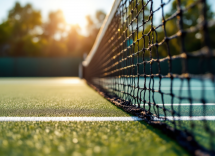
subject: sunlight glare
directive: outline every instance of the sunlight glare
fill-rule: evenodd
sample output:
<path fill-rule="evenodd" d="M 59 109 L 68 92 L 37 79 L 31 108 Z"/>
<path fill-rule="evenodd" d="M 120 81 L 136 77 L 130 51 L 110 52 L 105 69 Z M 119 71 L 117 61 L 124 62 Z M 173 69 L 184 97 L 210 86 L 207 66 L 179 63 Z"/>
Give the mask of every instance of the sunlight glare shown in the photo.
<path fill-rule="evenodd" d="M 91 4 L 90 3 L 86 1 L 83 4 L 83 1 L 66 0 L 68 1 L 65 2 L 64 0 L 62 4 L 62 1 L 53 1 L 53 4 L 51 5 L 55 5 L 58 6 L 59 9 L 62 10 L 66 21 L 68 24 L 77 24 L 82 28 L 86 26 L 87 22 L 85 16 L 94 12 L 94 10 L 90 9 Z"/>

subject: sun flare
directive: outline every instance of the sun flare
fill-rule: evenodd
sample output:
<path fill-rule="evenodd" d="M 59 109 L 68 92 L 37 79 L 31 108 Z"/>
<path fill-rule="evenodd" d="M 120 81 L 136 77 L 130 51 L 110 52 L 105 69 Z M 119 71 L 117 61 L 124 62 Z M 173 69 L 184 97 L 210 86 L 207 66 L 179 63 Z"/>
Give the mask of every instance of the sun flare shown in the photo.
<path fill-rule="evenodd" d="M 65 18 L 66 22 L 69 24 L 77 24 L 81 27 L 85 26 L 86 25 L 86 21 L 85 17 L 87 15 L 83 12 L 82 12 L 78 14 L 77 13 L 75 10 L 65 10 L 63 11 Z"/>
<path fill-rule="evenodd" d="M 92 14 L 93 11 L 90 6 L 92 4 L 88 3 L 86 5 L 86 1 L 84 4 L 82 1 L 77 1 L 69 0 L 71 1 L 66 1 L 66 3 L 59 3 L 59 1 L 53 1 L 56 2 L 52 5 L 58 5 L 59 9 L 62 10 L 66 21 L 69 24 L 77 24 L 81 27 L 84 27 L 87 23 L 86 18 L 85 18 L 88 14 Z"/>

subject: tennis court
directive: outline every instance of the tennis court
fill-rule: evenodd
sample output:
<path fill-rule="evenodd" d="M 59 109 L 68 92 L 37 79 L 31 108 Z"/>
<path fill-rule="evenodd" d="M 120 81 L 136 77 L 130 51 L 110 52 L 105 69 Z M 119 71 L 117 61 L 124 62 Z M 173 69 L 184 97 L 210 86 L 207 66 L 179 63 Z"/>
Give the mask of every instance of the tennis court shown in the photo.
<path fill-rule="evenodd" d="M 91 50 L 79 67 L 80 75 L 83 79 L 67 77 L 63 78 L 0 78 L 0 117 L 1 125 L 0 144 L 4 147 L 0 149 L 0 154 L 5 155 L 78 155 L 192 155 L 215 155 L 215 49 L 214 39 L 215 25 L 214 13 L 206 0 L 163 0 L 159 1 L 151 0 L 115 0 L 110 13 L 106 17 Z"/>
<path fill-rule="evenodd" d="M 141 121 L 136 118 L 132 119 L 130 115 L 112 104 L 102 97 L 95 91 L 87 85 L 85 81 L 78 78 L 0 78 L 0 85 L 1 89 L 0 116 L 1 123 L 0 127 L 1 131 L 0 137 L 1 143 L 0 154 L 3 155 L 87 155 L 141 155 L 145 154 L 150 155 L 189 155 L 178 143 L 164 135 L 160 131 Z M 44 121 L 40 118 L 26 118 L 29 117 L 51 117 L 47 119 L 51 121 Z M 53 122 L 53 117 L 65 117 L 64 120 L 57 118 Z M 81 122 L 79 118 L 65 118 L 68 117 L 84 117 Z M 155 145 L 157 149 L 154 150 Z"/>

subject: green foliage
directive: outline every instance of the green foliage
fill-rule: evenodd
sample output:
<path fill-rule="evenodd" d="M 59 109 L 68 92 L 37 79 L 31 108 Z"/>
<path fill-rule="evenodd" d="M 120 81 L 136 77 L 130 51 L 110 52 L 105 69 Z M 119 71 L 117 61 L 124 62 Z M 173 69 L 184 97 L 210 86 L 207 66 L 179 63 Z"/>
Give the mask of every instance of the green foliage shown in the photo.
<path fill-rule="evenodd" d="M 155 28 L 155 26 L 151 26 L 150 16 L 148 10 L 150 10 L 150 1 L 149 3 L 140 14 L 138 17 L 138 22 L 136 18 L 133 24 L 134 28 L 136 23 L 140 25 L 142 21 L 139 24 L 139 17 L 142 18 L 144 13 L 144 21 L 150 20 L 145 24 L 145 26 L 140 28 L 138 34 L 131 35 L 134 36 L 133 42 L 135 42 L 135 47 L 133 47 L 133 51 L 130 55 L 133 53 L 140 52 L 137 54 L 143 58 L 147 58 L 151 57 L 156 58 L 158 53 L 159 57 L 164 57 L 168 56 L 168 48 L 171 55 L 177 55 L 183 52 L 191 53 L 202 48 L 206 44 L 210 46 L 214 49 L 215 45 L 211 43 L 215 43 L 214 37 L 212 35 L 215 30 L 215 26 L 209 28 L 209 35 L 208 39 L 206 43 L 204 37 L 204 32 L 201 30 L 194 32 L 185 34 L 183 42 L 185 48 L 181 49 L 182 42 L 181 37 L 174 38 L 169 41 L 168 44 L 164 43 L 157 48 L 154 46 L 150 49 L 146 49 L 153 43 L 160 43 L 164 40 L 165 36 L 164 27 L 155 30 L 154 32 L 151 27 Z M 203 17 L 201 11 L 203 6 L 201 4 L 197 4 L 187 10 L 187 11 L 183 12 L 183 24 L 181 28 L 178 27 L 178 21 L 179 17 L 176 17 L 166 22 L 165 27 L 166 37 L 170 37 L 178 33 L 181 29 L 186 30 L 192 27 L 199 25 L 202 21 Z M 172 2 L 170 11 L 165 14 L 165 20 L 172 16 L 173 14 L 177 12 L 177 2 L 176 0 Z M 214 14 L 211 8 L 207 3 L 206 7 L 207 9 L 206 17 L 208 21 L 212 20 Z M 134 15 L 139 11 L 141 6 L 142 6 L 141 1 L 136 0 L 139 4 L 138 8 L 135 8 L 136 1 L 133 1 L 134 4 L 131 4 L 129 11 L 133 10 L 135 11 Z M 196 1 L 194 0 L 182 0 L 181 3 L 182 8 L 187 8 Z M 128 21 L 134 19 L 134 18 L 130 12 Z M 131 30 L 130 27 L 127 31 L 127 36 L 131 34 Z M 162 20 L 160 19 L 160 25 Z"/>
<path fill-rule="evenodd" d="M 84 36 L 80 34 L 80 27 L 77 25 L 68 26 L 64 18 L 63 12 L 60 10 L 50 12 L 48 21 L 44 23 L 42 20 L 40 11 L 36 10 L 29 4 L 22 6 L 17 2 L 13 8 L 9 12 L 7 20 L 0 24 L 0 56 L 22 56 L 33 57 L 54 57 L 77 56 L 81 56 L 85 53 L 90 51 L 94 43 L 100 28 L 105 17 L 105 13 L 99 9 L 95 14 L 95 17 L 87 16 L 86 15 L 88 36 Z M 150 1 L 147 6 L 143 7 L 146 3 L 146 1 L 136 0 L 131 2 L 127 10 L 124 10 L 125 13 L 121 20 L 119 27 L 120 34 L 123 35 L 124 41 L 129 36 L 129 41 L 125 44 L 128 46 L 135 42 L 133 49 L 129 51 L 127 55 L 139 52 L 138 55 L 142 58 L 157 57 L 157 53 L 161 57 L 166 57 L 168 53 L 167 47 L 171 55 L 177 55 L 183 52 L 192 52 L 201 49 L 205 44 L 202 30 L 195 32 L 186 34 L 183 41 L 185 48 L 181 50 L 181 38 L 179 37 L 170 40 L 168 45 L 165 43 L 159 46 L 146 50 L 152 43 L 159 43 L 163 41 L 165 37 L 164 28 L 162 27 L 154 31 L 152 31 L 150 11 L 151 3 Z M 201 23 L 202 19 L 200 10 L 202 10 L 202 5 L 198 4 L 193 6 L 185 12 L 183 12 L 183 24 L 182 29 L 186 30 Z M 166 22 L 165 27 L 167 37 L 177 34 L 180 30 L 177 21 L 177 17 L 176 17 Z M 215 26 L 209 28 L 209 35 L 207 39 L 207 43 L 210 47 L 215 48 L 215 41 L 212 35 L 215 30 Z M 177 1 L 174 1 L 167 5 L 172 5 L 172 6 L 169 12 L 165 14 L 165 19 L 167 19 L 177 11 Z M 182 0 L 180 5 L 184 8 L 189 7 L 196 0 Z M 211 6 L 207 5 L 207 19 L 212 20 L 214 14 L 211 9 Z M 131 25 L 135 29 L 137 25 L 139 26 L 143 24 L 143 21 L 146 22 L 143 27 L 139 28 L 138 33 L 132 33 Z M 138 18 L 132 21 L 138 13 L 139 13 Z M 130 25 L 127 30 L 128 23 Z M 161 24 L 162 19 L 159 20 Z"/>
<path fill-rule="evenodd" d="M 0 56 L 25 57 L 60 57 L 77 56 L 82 57 L 84 53 L 89 52 L 94 42 L 105 16 L 105 13 L 101 10 L 96 12 L 95 17 L 95 21 L 92 17 L 88 16 L 87 17 L 88 24 L 87 27 L 89 34 L 88 36 L 84 36 L 80 34 L 80 27 L 77 25 L 68 25 L 64 18 L 63 12 L 60 10 L 50 12 L 48 21 L 43 23 L 40 11 L 35 10 L 31 4 L 27 4 L 24 6 L 17 2 L 14 6 L 9 12 L 7 20 L 0 24 Z"/>
<path fill-rule="evenodd" d="M 0 43 L 5 43 L 8 39 L 9 41 L 12 32 L 12 28 L 10 23 L 7 21 L 5 23 L 4 21 L 1 25 L 0 23 L 0 35 L 1 33 L 0 38 Z"/>
<path fill-rule="evenodd" d="M 64 30 L 64 28 L 66 24 L 63 13 L 61 10 L 59 10 L 55 12 L 50 12 L 49 16 L 49 20 L 48 23 L 45 24 L 44 33 L 46 36 L 52 38 L 50 37 L 54 37 L 55 34 L 61 32 L 65 31 Z"/>
<path fill-rule="evenodd" d="M 13 38 L 20 38 L 25 35 L 29 34 L 30 30 L 34 29 L 35 26 L 40 26 L 42 23 L 41 19 L 41 15 L 39 11 L 34 10 L 30 4 L 27 4 L 23 7 L 22 8 L 18 2 L 17 2 L 12 10 L 9 11 L 8 20 L 13 27 L 13 33 L 12 31 Z"/>
<path fill-rule="evenodd" d="M 37 35 L 31 33 L 37 26 L 41 26 L 42 24 L 41 16 L 40 11 L 38 11 L 34 10 L 32 6 L 29 3 L 22 7 L 18 2 L 15 5 L 9 12 L 7 21 L 3 22 L 0 26 L 1 37 L 0 38 L 0 50 L 4 49 L 5 46 L 8 47 L 8 54 L 6 55 L 15 56 L 37 56 L 38 51 L 41 49 L 39 44 L 36 44 L 33 40 L 36 36 Z"/>
<path fill-rule="evenodd" d="M 87 49 L 91 49 L 91 48 L 94 43 L 101 26 L 105 17 L 105 13 L 103 11 L 99 10 L 95 13 L 95 16 L 96 20 L 95 22 L 91 16 L 86 16 L 87 22 L 88 23 L 87 26 L 87 31 L 89 32 L 89 36 L 84 39 L 84 46 L 83 44 L 84 51 L 90 51 Z"/>

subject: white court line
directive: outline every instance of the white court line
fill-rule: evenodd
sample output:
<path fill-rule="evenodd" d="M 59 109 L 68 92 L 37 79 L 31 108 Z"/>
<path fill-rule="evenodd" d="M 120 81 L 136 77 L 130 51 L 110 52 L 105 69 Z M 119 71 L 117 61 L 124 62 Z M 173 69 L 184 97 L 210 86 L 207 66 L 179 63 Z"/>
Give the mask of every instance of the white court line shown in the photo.
<path fill-rule="evenodd" d="M 189 120 L 215 120 L 215 116 L 192 116 L 194 117 L 186 116 L 183 116 L 179 117 L 174 117 L 174 121 L 175 120 L 182 120 L 180 121 Z M 169 120 L 173 120 L 173 117 L 171 116 L 170 116 L 165 117 Z M 159 121 L 157 120 L 161 121 L 164 119 L 160 119 L 155 117 L 154 120 Z"/>
<path fill-rule="evenodd" d="M 181 90 L 179 89 L 183 90 L 187 90 L 190 88 L 186 87 L 182 87 L 182 89 L 179 87 L 173 87 L 173 90 Z M 191 90 L 201 90 L 204 88 L 200 87 L 190 87 Z M 204 90 L 214 90 L 214 87 L 205 87 Z M 161 90 L 170 90 L 170 87 L 161 87 Z M 154 87 L 155 90 L 158 90 L 158 87 Z"/>
<path fill-rule="evenodd" d="M 205 105 L 210 106 L 214 106 L 215 104 L 215 103 L 208 103 L 204 104 L 200 103 L 193 103 L 192 106 L 201 106 Z M 175 106 L 179 106 L 180 105 L 185 106 L 189 106 L 192 104 L 188 103 L 184 103 L 180 104 L 174 104 L 172 105 Z M 171 106 L 172 104 L 164 104 L 166 106 Z M 163 104 L 156 104 L 156 105 L 163 106 Z M 148 106 L 148 104 L 145 105 Z M 153 106 L 153 105 L 154 104 L 150 105 Z M 144 104 L 139 104 L 142 105 Z M 138 105 L 137 103 L 136 105 Z"/>
<path fill-rule="evenodd" d="M 136 117 L 0 117 L 0 122 L 5 121 L 17 122 L 24 121 L 41 121 L 45 122 L 50 121 L 73 121 L 71 122 L 80 121 L 87 121 L 91 122 L 96 121 L 140 121 L 143 119 Z M 179 117 L 175 117 L 174 120 L 215 120 L 215 116 L 196 116 L 192 117 L 186 116 L 183 116 Z M 173 120 L 173 117 L 171 116 L 167 116 L 168 121 L 169 120 Z M 155 117 L 154 120 L 158 121 L 157 120 L 161 121 L 164 119 L 160 119 Z"/>
<path fill-rule="evenodd" d="M 0 121 L 139 121 L 143 119 L 136 117 L 0 117 Z"/>

